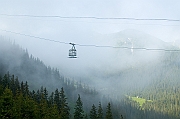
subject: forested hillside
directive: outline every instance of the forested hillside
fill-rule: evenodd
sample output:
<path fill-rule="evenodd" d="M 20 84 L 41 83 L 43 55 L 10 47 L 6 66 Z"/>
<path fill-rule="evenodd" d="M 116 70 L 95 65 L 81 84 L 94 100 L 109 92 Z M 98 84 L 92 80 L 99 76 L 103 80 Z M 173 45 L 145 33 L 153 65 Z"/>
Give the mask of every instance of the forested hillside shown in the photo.
<path fill-rule="evenodd" d="M 8 41 L 0 40 L 1 47 L 0 48 L 0 73 L 1 85 L 0 83 L 1 91 L 1 108 L 2 106 L 1 114 L 1 118 L 21 118 L 25 116 L 25 118 L 62 118 L 60 112 L 61 104 L 56 100 L 64 100 L 60 99 L 62 95 L 62 91 L 66 97 L 62 97 L 67 100 L 68 108 L 68 118 L 73 118 L 76 109 L 75 108 L 76 102 L 78 98 L 78 95 L 82 97 L 81 100 L 83 103 L 82 112 L 83 110 L 83 118 L 92 116 L 91 110 L 96 112 L 98 108 L 98 104 L 103 111 L 104 112 L 99 112 L 104 118 L 106 115 L 106 107 L 109 108 L 110 112 L 107 113 L 112 113 L 114 118 L 118 118 L 122 115 L 119 107 L 110 107 L 112 106 L 107 107 L 108 104 L 112 103 L 111 97 L 104 96 L 98 92 L 93 88 L 89 87 L 87 84 L 70 79 L 66 78 L 60 74 L 58 70 L 45 65 L 42 61 L 28 54 L 28 51 L 21 48 L 17 45 Z M 8 106 L 5 113 L 3 110 L 7 107 L 2 107 L 4 106 Z M 16 110 L 21 111 L 16 113 Z M 9 100 L 6 102 L 6 98 Z M 8 103 L 9 105 L 3 104 Z M 23 104 L 18 104 L 21 102 Z M 27 110 L 27 108 L 31 108 Z M 112 108 L 112 112 L 111 112 L 111 108 Z"/>
<path fill-rule="evenodd" d="M 89 119 L 87 118 L 94 119 L 98 118 L 100 119 L 104 118 L 109 119 L 122 117 L 122 115 L 113 115 L 115 116 L 111 115 L 118 111 L 112 110 L 111 103 L 107 103 L 107 108 L 103 106 L 101 102 L 100 101 L 98 105 L 93 104 L 91 109 L 87 111 L 88 105 L 83 102 L 79 94 L 75 102 L 72 101 L 67 99 L 63 86 L 60 90 L 57 89 L 53 92 L 48 95 L 48 90 L 45 88 L 41 87 L 40 90 L 35 91 L 31 91 L 29 90 L 29 86 L 27 80 L 24 84 L 23 82 L 20 83 L 17 77 L 15 79 L 14 75 L 10 76 L 10 74 L 5 74 L 2 78 L 0 75 L 0 109 L 1 107 L 0 113 L 0 117 L 3 119 L 7 118 L 14 119 L 51 119 L 49 118 L 56 119 Z M 94 94 L 90 94 L 92 100 L 93 95 Z"/>
<path fill-rule="evenodd" d="M 180 61 L 179 63 L 180 53 L 178 52 L 165 52 L 161 58 L 162 59 L 159 59 L 158 63 L 153 64 L 153 63 L 142 66 L 141 69 L 137 68 L 136 69 L 136 70 L 132 69 L 127 73 L 133 76 L 138 76 L 134 74 L 138 74 L 142 77 L 139 77 L 137 81 L 134 85 L 138 85 L 133 90 L 129 91 L 129 92 L 123 102 L 123 104 L 130 104 L 130 105 L 129 109 L 125 111 L 129 119 L 130 118 L 134 118 L 134 115 L 136 115 L 136 118 L 143 118 L 150 119 L 148 118 L 169 119 L 179 119 L 180 117 L 180 99 L 179 101 L 180 92 L 179 88 L 180 84 L 180 78 L 179 80 L 180 74 L 179 75 L 180 69 Z M 148 81 L 144 87 L 140 87 L 140 83 L 144 81 L 142 80 L 146 80 Z M 133 108 L 137 108 L 133 111 L 133 115 L 131 115 L 131 111 Z M 126 106 L 126 110 L 129 107 L 127 106 Z M 133 81 L 133 77 L 131 77 L 132 79 Z M 143 101 L 144 98 L 144 103 Z"/>
<path fill-rule="evenodd" d="M 160 75 L 158 75 L 156 80 L 153 81 L 150 85 L 150 87 L 147 87 L 146 91 L 142 91 L 142 95 L 148 99 L 153 100 L 153 103 L 151 104 L 144 105 L 146 109 L 152 109 L 165 114 L 171 115 L 177 118 L 180 118 L 180 96 L 180 92 L 179 88 L 180 84 L 180 63 L 179 61 L 180 57 L 180 53 L 178 52 L 174 52 L 176 53 L 172 53 L 166 54 L 166 58 L 163 62 L 163 68 L 161 71 Z"/>
<path fill-rule="evenodd" d="M 101 90 L 105 92 L 112 92 L 107 94 L 90 87 L 85 83 L 66 78 L 58 70 L 45 65 L 42 61 L 28 54 L 28 51 L 21 48 L 17 45 L 3 40 L 0 40 L 1 45 L 0 50 L 0 88 L 1 102 L 0 100 L 1 112 L 1 117 L 4 118 L 8 117 L 15 118 L 19 118 L 23 117 L 30 118 L 61 118 L 61 107 L 60 100 L 64 99 L 67 106 L 65 105 L 68 118 L 74 118 L 77 101 L 82 102 L 83 105 L 82 110 L 84 115 L 83 118 L 95 119 L 96 115 L 100 114 L 99 109 L 102 108 L 103 116 L 108 119 L 107 115 L 111 116 L 115 119 L 157 119 L 180 119 L 180 100 L 179 102 L 180 94 L 179 88 L 180 84 L 179 76 L 180 68 L 180 64 L 179 60 L 180 56 L 179 52 L 161 52 L 161 54 L 157 61 L 142 64 L 138 62 L 137 65 L 130 66 L 123 70 L 118 71 L 112 75 L 113 77 L 111 89 Z M 104 81 L 110 80 L 106 76 L 111 77 L 106 75 Z M 110 112 L 106 110 L 111 110 Z"/>

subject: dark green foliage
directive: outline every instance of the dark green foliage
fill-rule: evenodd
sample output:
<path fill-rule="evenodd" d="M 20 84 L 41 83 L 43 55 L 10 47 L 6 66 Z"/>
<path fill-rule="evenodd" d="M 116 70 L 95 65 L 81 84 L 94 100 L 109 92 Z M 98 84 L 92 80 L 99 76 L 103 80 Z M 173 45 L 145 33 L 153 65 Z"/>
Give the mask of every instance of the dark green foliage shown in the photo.
<path fill-rule="evenodd" d="M 44 92 L 43 96 L 44 94 L 44 99 L 47 100 L 48 100 L 48 92 L 46 88 L 44 88 Z"/>
<path fill-rule="evenodd" d="M 69 119 L 73 117 L 75 118 L 73 119 L 81 119 L 85 118 L 88 119 L 87 113 L 85 117 L 84 115 L 83 104 L 80 95 L 78 95 L 78 99 L 76 100 L 76 104 L 74 108 L 74 115 L 70 117 L 70 109 L 68 105 L 67 99 L 63 87 L 61 88 L 60 93 L 57 88 L 54 93 L 53 91 L 49 97 L 48 96 L 48 92 L 46 88 L 41 87 L 41 89 L 36 91 L 30 91 L 28 87 L 29 87 L 28 82 L 19 84 L 18 78 L 16 77 L 15 81 L 13 76 L 5 83 L 1 82 L 0 87 L 0 109 L 1 107 L 0 114 L 1 118 L 9 118 L 22 119 L 20 118 L 29 119 L 33 118 L 40 119 L 42 118 L 47 119 L 53 118 L 60 119 Z M 95 105 L 93 105 L 91 110 L 90 113 L 90 118 L 92 119 L 96 119 L 97 117 L 97 111 Z M 4 78 L 7 78 L 7 73 L 2 79 L 2 80 L 6 80 Z M 3 90 L 4 85 L 9 86 L 4 89 Z M 101 107 L 100 110 L 102 111 Z M 13 93 L 14 90 L 14 95 Z"/>
<path fill-rule="evenodd" d="M 74 110 L 75 110 L 74 115 L 74 119 L 83 119 L 84 115 L 83 106 L 83 104 L 81 100 L 80 95 L 78 95 L 78 100 L 77 98 L 76 104 Z"/>
<path fill-rule="evenodd" d="M 4 75 L 2 82 L 4 87 L 3 88 L 9 87 L 10 83 L 9 85 L 10 81 L 10 77 L 9 72 L 8 73 Z"/>
<path fill-rule="evenodd" d="M 28 51 L 21 48 L 17 45 L 12 43 L 0 40 L 1 47 L 0 48 L 0 96 L 3 96 L 6 88 L 10 90 L 13 96 L 12 95 L 13 104 L 12 109 L 15 115 L 14 118 L 39 118 L 67 118 L 61 115 L 68 115 L 67 119 L 68 118 L 73 118 L 74 108 L 75 103 L 77 100 L 77 94 L 83 95 L 83 101 L 80 100 L 81 104 L 83 102 L 84 111 L 82 108 L 82 112 L 90 112 L 91 106 L 100 100 L 97 92 L 95 89 L 91 89 L 88 85 L 83 83 L 80 81 L 71 80 L 60 75 L 59 70 L 50 67 L 45 65 L 40 59 L 34 58 L 31 54 L 29 57 Z M 56 87 L 63 87 L 63 91 L 59 91 Z M 41 83 L 44 87 L 39 88 L 40 86 Z M 9 72 L 15 75 L 10 76 Z M 84 113 L 81 113 L 82 117 L 84 116 Z M 66 95 L 65 97 L 64 91 L 66 91 Z M 67 100 L 66 96 L 68 98 L 68 102 Z"/>
<path fill-rule="evenodd" d="M 60 111 L 59 115 L 60 113 L 60 118 L 63 119 L 69 119 L 70 117 L 70 111 L 69 113 L 70 109 L 68 105 L 67 100 L 67 99 L 64 93 L 63 87 L 62 86 L 60 93 L 60 110 L 58 111 Z"/>
<path fill-rule="evenodd" d="M 23 97 L 23 101 L 21 107 L 21 112 L 22 114 L 21 119 L 22 117 L 28 119 L 37 118 L 38 116 L 38 106 L 40 105 L 36 105 L 36 102 L 30 98 L 28 97 Z"/>
<path fill-rule="evenodd" d="M 94 104 L 93 105 L 90 111 L 90 117 L 89 115 L 90 119 L 97 119 L 97 110 Z"/>
<path fill-rule="evenodd" d="M 41 87 L 41 90 L 36 93 L 34 90 L 31 92 L 28 87 L 29 87 L 27 81 L 25 84 L 21 81 L 21 85 L 14 85 L 14 75 L 10 80 L 5 83 L 0 84 L 0 86 L 4 87 L 4 85 L 11 87 L 11 89 L 7 87 L 3 90 L 3 88 L 1 88 L 2 92 L 0 96 L 0 106 L 1 110 L 0 111 L 0 117 L 3 118 L 13 118 L 22 119 L 20 118 L 29 119 L 35 118 L 38 119 L 43 119 L 41 118 L 47 119 L 51 118 L 62 119 L 70 119 L 70 109 L 68 105 L 67 99 L 64 92 L 64 90 L 62 87 L 60 93 L 57 88 L 54 93 L 53 91 L 49 97 L 48 96 L 48 92 L 46 88 Z M 77 101 L 76 102 L 77 106 L 76 104 L 75 110 L 79 113 L 80 118 L 83 118 L 82 102 L 80 96 L 80 94 Z M 15 92 L 14 96 L 12 92 L 16 86 L 17 87 L 18 87 Z M 15 82 L 19 82 L 17 78 Z M 3 77 L 6 78 L 7 74 Z"/>
<path fill-rule="evenodd" d="M 45 66 L 43 62 L 39 59 L 29 55 L 27 51 L 14 44 L 15 45 L 11 45 L 5 44 L 5 49 L 0 48 L 0 55 L 1 53 L 0 62 L 0 94 L 1 118 L 4 114 L 4 118 L 9 116 L 9 117 L 17 119 L 24 118 L 60 118 L 64 109 L 62 105 L 61 95 L 58 89 L 54 91 L 57 87 L 63 87 L 63 92 L 65 89 L 68 98 L 69 110 L 70 108 L 71 118 L 75 117 L 73 114 L 74 110 L 73 110 L 78 92 L 84 98 L 82 99 L 84 110 L 83 110 L 89 117 L 92 104 L 96 104 L 101 99 L 102 103 L 102 109 L 105 110 L 106 109 L 105 105 L 114 97 L 119 101 L 112 101 L 111 106 L 111 110 L 114 119 L 129 119 L 133 118 L 137 119 L 155 119 L 153 118 L 162 119 L 180 119 L 179 111 L 180 113 L 180 91 L 179 87 L 180 81 L 179 79 L 180 75 L 180 63 L 179 61 L 180 57 L 179 53 L 164 53 L 157 64 L 150 63 L 145 65 L 141 65 L 138 67 L 130 68 L 125 71 L 121 71 L 120 74 L 129 76 L 127 79 L 131 82 L 134 77 L 139 80 L 132 85 L 136 85 L 135 86 L 144 81 L 151 76 L 150 83 L 148 86 L 141 89 L 138 89 L 128 92 L 128 96 L 139 96 L 147 100 L 152 100 L 152 102 L 147 101 L 140 107 L 138 103 L 133 101 L 126 97 L 124 99 L 120 96 L 119 100 L 114 93 L 108 96 L 104 96 L 103 98 L 99 98 L 96 90 L 92 89 L 87 85 L 80 82 L 76 82 L 75 80 L 71 80 L 60 75 L 59 71 L 50 67 Z M 98 119 L 103 118 L 103 112 L 98 106 L 97 115 Z M 18 76 L 18 77 L 9 74 L 9 71 L 14 74 Z M 41 87 L 37 84 L 41 84 L 48 88 Z M 50 96 L 48 96 L 48 92 L 50 92 Z M 104 118 L 106 114 L 104 111 Z M 30 91 L 31 88 L 34 91 Z M 122 99 L 120 104 L 120 99 Z M 145 76 L 142 74 L 146 74 Z"/>
<path fill-rule="evenodd" d="M 49 103 L 49 106 L 54 104 L 54 92 L 52 92 L 49 98 L 48 105 Z"/>
<path fill-rule="evenodd" d="M 106 114 L 105 119 L 113 119 L 111 108 L 111 106 L 110 102 L 109 102 L 106 109 Z"/>
<path fill-rule="evenodd" d="M 25 89 L 23 81 L 22 80 L 21 84 L 20 88 L 21 86 L 20 90 L 22 93 L 24 97 L 25 95 Z"/>
<path fill-rule="evenodd" d="M 9 87 L 11 90 L 14 96 L 16 94 L 16 90 L 15 83 L 14 75 L 12 75 L 9 85 Z"/>
<path fill-rule="evenodd" d="M 56 104 L 59 111 L 60 111 L 60 106 L 61 108 L 60 101 L 60 97 L 58 89 L 56 89 L 54 95 L 54 104 Z"/>
<path fill-rule="evenodd" d="M 60 117 L 59 118 L 59 113 L 57 107 L 57 105 L 51 105 L 49 109 L 50 113 L 50 119 L 59 119 Z"/>
<path fill-rule="evenodd" d="M 98 110 L 97 119 L 103 119 L 103 111 L 100 101 L 99 103 Z"/>
<path fill-rule="evenodd" d="M 7 74 L 0 80 L 3 80 L 7 82 L 5 83 L 1 82 L 0 87 L 0 109 L 1 107 L 0 116 L 3 118 L 15 118 L 19 119 L 23 118 L 27 119 L 34 118 L 40 119 L 43 118 L 47 119 L 51 118 L 64 119 L 70 119 L 70 110 L 65 93 L 63 86 L 60 91 L 60 93 L 57 88 L 54 93 L 53 91 L 49 97 L 48 96 L 48 92 L 46 88 L 41 87 L 41 89 L 36 91 L 30 91 L 28 87 L 29 87 L 28 82 L 19 84 L 18 78 L 16 77 L 15 81 L 13 74 L 11 78 L 12 79 L 6 80 L 3 78 L 7 78 Z M 84 116 L 83 104 L 80 95 L 78 95 L 78 99 L 76 100 L 76 104 L 74 108 L 74 114 L 71 118 L 74 117 L 74 119 L 79 119 L 88 118 L 88 115 Z M 94 104 L 93 105 L 89 115 L 91 119 L 96 119 L 97 117 L 97 110 Z M 100 102 L 98 112 L 99 117 L 102 117 L 102 108 Z M 8 86 L 10 86 L 3 89 L 4 85 Z"/>
<path fill-rule="evenodd" d="M 26 83 L 24 85 L 24 94 L 25 96 L 29 96 L 29 86 L 26 80 Z"/>
<path fill-rule="evenodd" d="M 0 98 L 0 108 L 1 106 L 0 110 L 1 108 L 0 113 L 0 117 L 3 118 L 13 118 L 13 95 L 11 90 L 7 88 L 6 87 L 3 94 Z M 8 85 L 6 84 L 5 84 L 6 86 Z"/>
<path fill-rule="evenodd" d="M 20 84 L 17 76 L 15 79 L 15 87 L 16 91 L 20 91 Z"/>
<path fill-rule="evenodd" d="M 45 98 L 43 97 L 40 102 L 38 106 L 38 110 L 39 114 L 38 114 L 41 119 L 44 119 L 45 117 L 45 119 L 50 117 L 50 111 L 48 107 L 47 100 L 43 99 Z"/>

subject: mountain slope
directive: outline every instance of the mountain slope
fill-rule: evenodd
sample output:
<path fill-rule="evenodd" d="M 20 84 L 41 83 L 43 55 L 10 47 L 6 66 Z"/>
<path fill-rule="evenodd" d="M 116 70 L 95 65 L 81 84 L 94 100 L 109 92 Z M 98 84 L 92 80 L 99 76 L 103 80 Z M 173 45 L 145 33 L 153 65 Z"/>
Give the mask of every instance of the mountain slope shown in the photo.
<path fill-rule="evenodd" d="M 37 58 L 35 58 L 31 55 L 30 57 L 29 55 L 27 51 L 28 50 L 24 50 L 17 45 L 15 44 L 11 44 L 10 42 L 6 41 L 0 40 L 1 47 L 0 48 L 0 56 L 1 54 L 0 61 L 0 65 L 1 69 L 0 73 L 3 74 L 9 72 L 19 77 L 20 80 L 28 81 L 31 86 L 35 81 L 38 88 L 40 84 L 41 85 L 48 86 L 48 87 L 53 89 L 54 91 L 54 87 L 61 86 L 62 80 L 59 74 L 58 70 L 52 69 L 49 67 L 45 66 L 45 64 Z M 34 86 L 36 85 L 32 85 Z M 35 88 L 37 87 L 33 87 Z"/>
<path fill-rule="evenodd" d="M 42 90 L 45 87 L 48 91 L 52 92 L 56 89 L 60 89 L 62 86 L 66 92 L 66 96 L 68 97 L 68 102 L 70 103 L 71 107 L 73 107 L 78 95 L 79 93 L 82 97 L 82 100 L 84 108 L 84 110 L 87 114 L 90 110 L 92 105 L 95 104 L 97 105 L 100 101 L 103 106 L 104 106 L 105 109 L 105 105 L 110 101 L 110 97 L 107 98 L 104 94 L 103 99 L 102 98 L 102 94 L 98 93 L 95 89 L 91 89 L 87 84 L 83 84 L 79 82 L 72 80 L 63 77 L 57 69 L 53 69 L 49 67 L 48 67 L 41 61 L 37 58 L 35 58 L 31 55 L 30 57 L 27 51 L 28 50 L 24 50 L 17 45 L 4 40 L 0 40 L 0 46 L 1 44 L 0 51 L 0 77 L 3 77 L 8 71 L 9 73 L 19 77 L 18 79 L 21 81 L 25 82 L 27 81 L 31 90 L 38 90 L 37 92 L 38 94 L 39 88 L 40 86 Z M 120 112 L 115 111 L 120 107 L 114 107 L 114 113 L 118 114 L 113 117 L 120 117 L 118 116 Z M 70 112 L 73 113 L 73 110 Z M 9 74 L 8 72 L 8 76 L 10 76 Z"/>
<path fill-rule="evenodd" d="M 161 67 L 161 61 L 167 58 L 170 52 L 156 50 L 134 49 L 132 48 L 139 48 L 160 49 L 178 49 L 178 48 L 157 38 L 145 33 L 139 31 L 133 30 L 125 30 L 120 32 L 112 34 L 100 35 L 102 36 L 97 37 L 102 43 L 106 43 L 112 46 L 121 47 L 119 48 L 104 48 L 102 51 L 101 59 L 100 66 L 97 65 L 97 67 L 93 67 L 89 69 L 90 75 L 93 79 L 97 79 L 98 81 L 102 79 L 102 84 L 104 79 L 105 80 L 109 80 L 109 81 L 105 87 L 108 87 L 108 83 L 111 86 L 114 81 L 119 82 L 115 80 L 121 79 L 124 83 L 124 79 L 125 79 L 133 81 L 128 83 L 126 84 L 133 84 L 134 79 L 136 83 L 138 78 L 143 80 L 145 78 L 150 79 L 150 76 L 146 75 L 146 72 L 152 73 L 153 72 L 155 68 Z M 103 55 L 105 51 L 106 55 Z M 131 78 L 131 75 L 135 75 L 133 76 Z M 116 85 L 119 83 L 115 83 Z M 110 81 L 113 80 L 113 82 Z M 144 83 L 146 82 L 145 80 Z"/>

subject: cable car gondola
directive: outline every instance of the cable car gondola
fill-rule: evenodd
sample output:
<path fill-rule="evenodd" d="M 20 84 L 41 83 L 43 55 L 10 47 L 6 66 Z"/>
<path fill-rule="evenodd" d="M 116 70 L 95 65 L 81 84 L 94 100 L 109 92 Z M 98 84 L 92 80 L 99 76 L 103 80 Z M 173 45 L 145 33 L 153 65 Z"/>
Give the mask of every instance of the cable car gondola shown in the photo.
<path fill-rule="evenodd" d="M 77 58 L 77 53 L 75 48 L 75 44 L 73 43 L 68 43 L 72 45 L 72 47 L 69 51 L 69 58 Z"/>

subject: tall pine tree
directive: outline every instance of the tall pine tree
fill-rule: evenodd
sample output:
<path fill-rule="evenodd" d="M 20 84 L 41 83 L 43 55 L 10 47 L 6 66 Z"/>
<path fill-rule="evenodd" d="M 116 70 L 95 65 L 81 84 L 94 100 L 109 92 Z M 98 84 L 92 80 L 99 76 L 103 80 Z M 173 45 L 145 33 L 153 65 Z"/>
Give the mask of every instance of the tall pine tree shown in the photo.
<path fill-rule="evenodd" d="M 64 93 L 63 87 L 62 89 L 61 87 L 60 96 L 60 118 L 63 119 L 69 119 L 70 117 L 70 111 L 69 113 L 70 109 L 68 106 L 67 99 Z"/>
<path fill-rule="evenodd" d="M 106 115 L 105 119 L 113 119 L 111 108 L 111 105 L 109 101 L 107 108 L 106 109 Z"/>
<path fill-rule="evenodd" d="M 6 87 L 4 91 L 2 96 L 0 98 L 0 117 L 3 118 L 13 118 L 13 107 L 12 109 L 13 105 L 13 96 L 12 91 L 8 88 Z"/>
<path fill-rule="evenodd" d="M 99 103 L 98 110 L 97 119 L 103 119 L 103 111 L 100 101 Z"/>
<path fill-rule="evenodd" d="M 77 98 L 76 104 L 74 109 L 75 109 L 74 115 L 74 119 L 83 119 L 84 115 L 83 106 L 83 104 L 81 100 L 80 95 L 78 95 L 78 100 Z"/>
<path fill-rule="evenodd" d="M 94 104 L 93 103 L 92 109 L 90 111 L 90 119 L 97 119 L 97 112 L 96 114 L 97 110 Z"/>
<path fill-rule="evenodd" d="M 56 89 L 54 95 L 54 104 L 56 104 L 59 112 L 60 110 L 60 97 L 58 89 Z"/>

